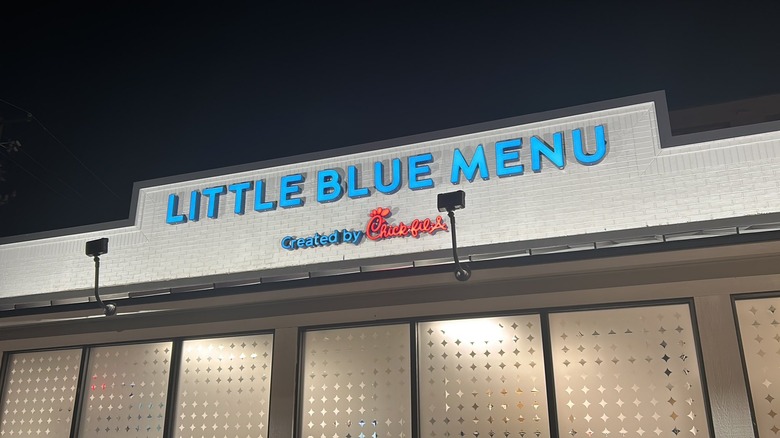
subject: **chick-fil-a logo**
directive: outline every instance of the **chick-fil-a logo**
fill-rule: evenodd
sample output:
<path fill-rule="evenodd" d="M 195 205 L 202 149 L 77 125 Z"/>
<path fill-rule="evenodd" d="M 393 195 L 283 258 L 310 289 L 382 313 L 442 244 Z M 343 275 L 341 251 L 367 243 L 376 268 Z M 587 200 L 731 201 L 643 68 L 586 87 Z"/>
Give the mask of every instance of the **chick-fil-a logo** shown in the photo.
<path fill-rule="evenodd" d="M 433 234 L 440 230 L 444 231 L 448 231 L 447 224 L 443 222 L 442 216 L 438 216 L 434 219 L 414 219 L 409 225 L 402 222 L 396 225 L 389 224 L 386 219 L 392 214 L 388 208 L 379 207 L 371 211 L 369 215 L 370 217 L 366 227 L 365 236 L 369 239 L 374 241 L 396 237 L 413 237 L 417 238 L 424 234 Z"/>

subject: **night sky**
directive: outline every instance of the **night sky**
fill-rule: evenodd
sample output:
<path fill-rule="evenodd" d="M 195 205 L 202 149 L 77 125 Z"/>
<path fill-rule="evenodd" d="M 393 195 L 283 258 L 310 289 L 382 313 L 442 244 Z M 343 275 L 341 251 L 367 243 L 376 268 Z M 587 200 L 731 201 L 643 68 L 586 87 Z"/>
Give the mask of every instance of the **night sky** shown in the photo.
<path fill-rule="evenodd" d="M 0 153 L 7 182 L 0 182 L 0 193 L 15 191 L 17 196 L 0 208 L 0 238 L 128 218 L 133 182 L 359 144 L 665 89 L 671 110 L 780 92 L 780 45 L 774 8 L 738 1 L 729 9 L 716 9 L 713 3 L 676 2 L 566 3 L 508 6 L 479 2 L 480 9 L 439 2 L 426 5 L 382 2 L 383 7 L 327 2 L 270 8 L 257 1 L 253 6 L 231 6 L 226 2 L 149 4 L 113 2 L 48 6 L 16 1 L 22 5 L 4 5 L 0 15 L 3 42 L 0 51 L 0 98 L 34 114 L 35 121 L 5 125 L 1 141 L 20 140 L 22 151 Z M 26 113 L 0 101 L 0 116 L 7 120 L 24 118 Z"/>

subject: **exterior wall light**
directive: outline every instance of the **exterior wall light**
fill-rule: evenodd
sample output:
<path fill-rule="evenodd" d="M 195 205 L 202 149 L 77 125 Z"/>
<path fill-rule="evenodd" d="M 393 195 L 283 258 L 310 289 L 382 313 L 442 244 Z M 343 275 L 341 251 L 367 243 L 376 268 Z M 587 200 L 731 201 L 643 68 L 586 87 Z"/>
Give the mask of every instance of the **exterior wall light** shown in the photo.
<path fill-rule="evenodd" d="M 97 302 L 103 310 L 106 316 L 112 316 L 116 314 L 117 308 L 115 304 L 111 303 L 104 303 L 99 296 L 99 267 L 100 263 L 99 256 L 108 252 L 108 237 L 86 242 L 86 255 L 94 258 L 95 266 L 95 297 Z"/>
<path fill-rule="evenodd" d="M 454 211 L 465 208 L 465 192 L 461 190 L 451 192 L 438 194 L 437 199 L 438 211 L 442 212 L 447 211 L 451 225 L 452 247 L 455 266 L 455 276 L 458 281 L 467 281 L 471 276 L 471 271 L 467 264 L 460 264 L 457 252 L 456 228 Z"/>

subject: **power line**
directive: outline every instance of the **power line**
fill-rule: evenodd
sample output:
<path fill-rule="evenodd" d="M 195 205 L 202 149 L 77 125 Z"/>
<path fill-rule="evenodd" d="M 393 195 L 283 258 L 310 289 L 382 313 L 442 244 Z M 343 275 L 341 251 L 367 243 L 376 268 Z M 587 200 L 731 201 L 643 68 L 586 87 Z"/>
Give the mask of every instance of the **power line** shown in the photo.
<path fill-rule="evenodd" d="M 50 190 L 57 196 L 62 196 L 60 192 L 59 192 L 50 185 L 34 174 L 28 170 L 23 166 L 11 157 L 9 152 L 4 151 L 9 161 L 13 163 L 22 170 L 38 181 Z"/>
<path fill-rule="evenodd" d="M 14 104 L 3 99 L 0 99 L 0 101 L 23 112 L 31 116 L 33 115 L 28 111 L 27 111 L 20 107 Z"/>
<path fill-rule="evenodd" d="M 53 172 L 48 169 L 41 163 L 31 155 L 26 152 L 22 147 L 18 150 L 28 157 L 32 162 L 36 164 L 40 167 L 46 172 L 53 176 L 57 179 L 59 183 L 76 193 L 81 199 L 86 199 L 79 191 L 60 178 Z"/>
<path fill-rule="evenodd" d="M 56 142 L 64 149 L 105 188 L 117 199 L 121 199 L 118 194 L 113 191 L 112 189 L 79 158 L 36 117 L 31 112 L 1 98 L 0 101 L 10 106 L 26 113 L 30 117 Z"/>

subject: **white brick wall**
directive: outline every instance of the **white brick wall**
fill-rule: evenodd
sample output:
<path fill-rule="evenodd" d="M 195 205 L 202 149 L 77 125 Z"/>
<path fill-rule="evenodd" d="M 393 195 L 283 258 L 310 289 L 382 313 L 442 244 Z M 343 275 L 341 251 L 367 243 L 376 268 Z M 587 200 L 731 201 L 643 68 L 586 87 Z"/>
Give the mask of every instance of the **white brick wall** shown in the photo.
<path fill-rule="evenodd" d="M 136 226 L 11 244 L 0 246 L 0 301 L 37 294 L 91 288 L 93 279 L 92 263 L 84 254 L 84 241 L 102 237 L 110 237 L 110 252 L 101 259 L 101 286 L 113 286 L 279 268 L 450 249 L 450 236 L 445 233 L 414 239 L 410 238 L 285 252 L 278 243 L 284 235 L 307 236 L 339 229 L 364 229 L 369 211 L 381 205 L 393 209 L 392 222 L 436 216 L 436 194 L 461 188 L 467 192 L 467 208 L 457 212 L 460 254 L 468 254 L 468 247 L 700 221 L 780 211 L 780 131 L 664 149 L 660 148 L 654 103 L 646 103 L 375 151 L 142 189 L 139 195 Z M 343 198 L 332 204 L 317 204 L 315 191 L 317 170 L 362 164 L 362 187 L 371 186 L 373 162 L 425 153 L 433 153 L 432 177 L 435 189 L 412 191 L 405 186 L 393 196 L 377 193 L 362 199 Z M 206 219 L 207 200 L 202 198 L 201 221 L 171 226 L 165 222 L 168 194 L 180 195 L 180 211 L 187 211 L 190 190 L 265 178 L 268 201 L 277 197 L 281 176 L 300 172 L 308 174 L 302 195 L 308 199 L 304 207 L 257 213 L 252 210 L 253 193 L 248 193 L 247 212 L 242 217 L 232 214 L 234 194 L 223 195 L 218 219 Z M 472 151 L 477 144 L 484 144 L 492 179 L 451 186 L 449 179 L 453 148 Z M 530 170 L 529 137 L 534 134 L 550 139 L 553 132 L 566 131 L 567 167 L 560 171 L 545 160 L 541 174 Z M 587 167 L 574 161 L 570 129 L 586 128 L 585 137 L 593 144 L 593 125 L 606 124 L 609 153 L 601 163 Z M 498 140 L 522 137 L 521 161 L 525 166 L 525 174 L 501 179 L 495 176 L 493 144 Z"/>

